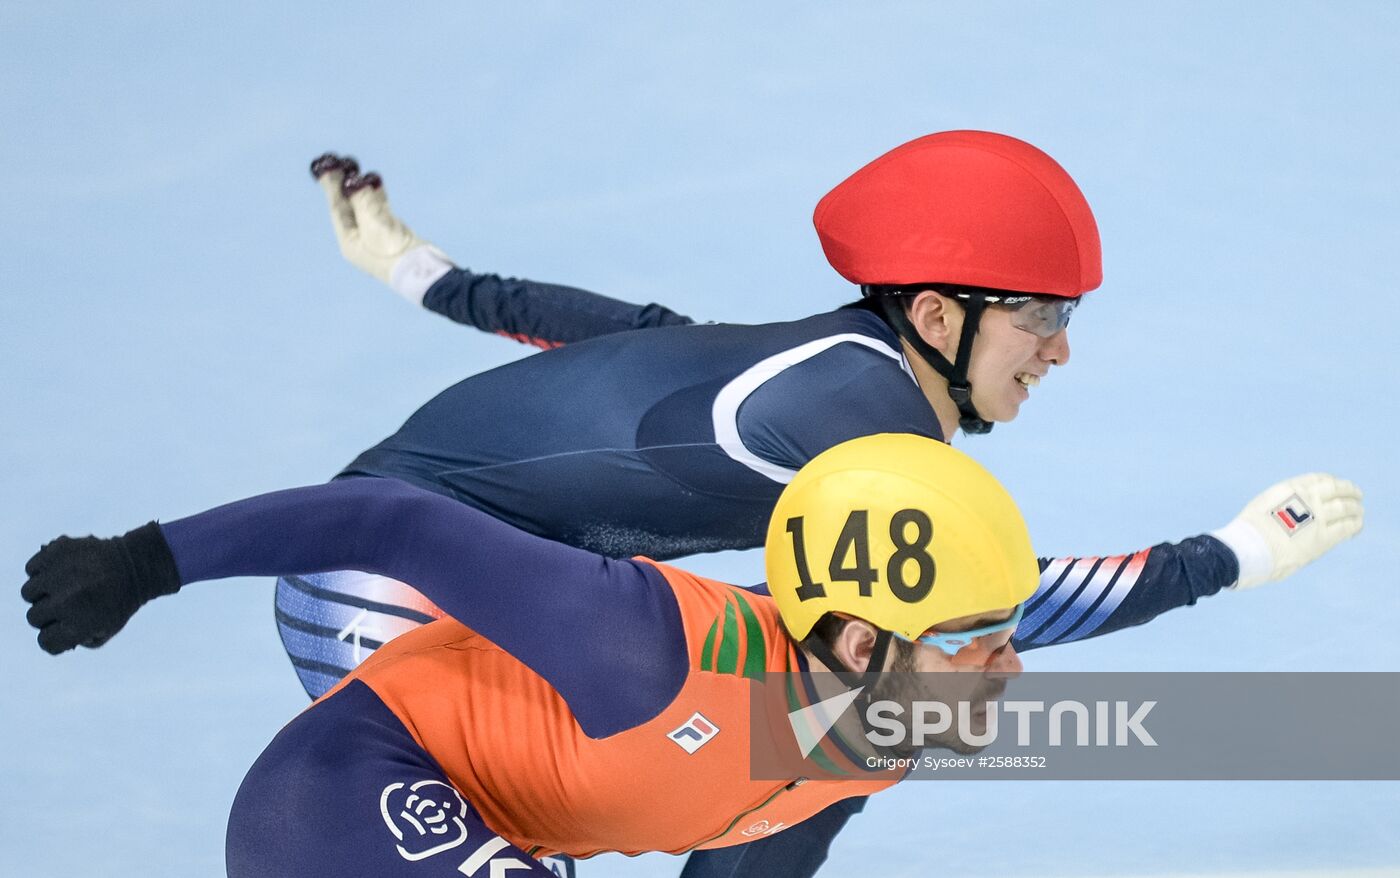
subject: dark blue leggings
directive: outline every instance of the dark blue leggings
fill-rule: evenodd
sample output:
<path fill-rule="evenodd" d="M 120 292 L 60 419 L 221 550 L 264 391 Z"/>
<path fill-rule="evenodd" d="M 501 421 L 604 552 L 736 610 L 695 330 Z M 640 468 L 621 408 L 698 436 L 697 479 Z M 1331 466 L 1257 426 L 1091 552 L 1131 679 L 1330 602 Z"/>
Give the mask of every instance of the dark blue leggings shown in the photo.
<path fill-rule="evenodd" d="M 369 687 L 356 681 L 301 714 L 282 730 L 249 770 L 234 801 L 226 837 L 226 868 L 230 878 L 343 876 L 352 875 L 491 878 L 495 876 L 565 876 L 567 867 L 560 863 L 554 872 L 493 832 L 450 783 L 443 772 Z"/>

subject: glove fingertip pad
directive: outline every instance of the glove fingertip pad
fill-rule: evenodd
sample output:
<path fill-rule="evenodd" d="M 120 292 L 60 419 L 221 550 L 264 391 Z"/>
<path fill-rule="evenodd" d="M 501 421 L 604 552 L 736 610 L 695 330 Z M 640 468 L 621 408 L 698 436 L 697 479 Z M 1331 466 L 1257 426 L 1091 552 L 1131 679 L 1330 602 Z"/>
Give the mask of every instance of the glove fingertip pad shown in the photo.
<path fill-rule="evenodd" d="M 54 624 L 46 627 L 38 633 L 38 643 L 41 649 L 52 655 L 57 655 L 74 648 L 76 644 L 72 642 L 70 637 L 65 636 L 58 625 Z"/>
<path fill-rule="evenodd" d="M 384 185 L 381 176 L 374 172 L 363 175 L 356 173 L 347 175 L 342 183 L 342 193 L 347 197 L 364 189 L 380 189 Z"/>
<path fill-rule="evenodd" d="M 332 171 L 344 169 L 344 159 L 333 153 L 327 152 L 319 156 L 310 163 L 310 172 L 314 179 L 318 179 L 323 175 Z"/>

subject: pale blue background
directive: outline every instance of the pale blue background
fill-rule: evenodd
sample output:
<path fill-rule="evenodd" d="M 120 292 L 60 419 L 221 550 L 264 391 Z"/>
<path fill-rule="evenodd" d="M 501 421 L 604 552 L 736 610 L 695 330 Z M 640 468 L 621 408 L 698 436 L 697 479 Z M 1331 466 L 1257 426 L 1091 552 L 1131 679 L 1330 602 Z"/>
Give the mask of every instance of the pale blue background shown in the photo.
<path fill-rule="evenodd" d="M 1042 553 L 1122 551 L 1216 527 L 1276 478 L 1317 468 L 1341 472 L 1367 489 L 1367 532 L 1291 582 L 1211 600 L 1138 631 L 1029 657 L 1030 668 L 1398 670 L 1396 401 L 1400 223 L 1400 11 L 1389 3 L 884 3 L 528 4 L 509 14 L 481 4 L 298 4 L 65 3 L 9 0 L 0 6 L 0 446 L 5 462 L 0 562 L 12 588 L 0 614 L 0 659 L 6 676 L 0 758 L 0 873 L 29 876 L 181 876 L 221 872 L 223 819 L 246 765 L 304 701 L 276 640 L 267 582 L 206 584 L 150 606 L 107 648 L 52 658 L 36 649 L 16 592 L 28 554 L 58 532 L 109 534 L 259 491 L 323 480 L 447 383 L 526 351 L 413 309 L 340 260 L 306 162 L 325 149 L 349 150 L 386 175 L 400 214 L 463 264 L 663 302 L 702 319 L 773 320 L 833 307 L 854 294 L 824 263 L 808 220 L 819 195 L 874 155 L 921 133 L 964 126 L 1008 131 L 1046 148 L 1073 173 L 1094 206 L 1103 232 L 1106 281 L 1073 324 L 1074 361 L 1035 391 L 1019 422 L 959 443 L 993 468 L 1021 499 Z M 1175 871 L 1400 866 L 1397 784 L 923 784 L 879 797 L 838 842 L 828 875 L 1135 874 Z M 674 875 L 678 860 L 657 856 L 591 865 L 583 874 Z M 760 577 L 757 555 L 702 558 L 698 570 L 746 582 Z"/>

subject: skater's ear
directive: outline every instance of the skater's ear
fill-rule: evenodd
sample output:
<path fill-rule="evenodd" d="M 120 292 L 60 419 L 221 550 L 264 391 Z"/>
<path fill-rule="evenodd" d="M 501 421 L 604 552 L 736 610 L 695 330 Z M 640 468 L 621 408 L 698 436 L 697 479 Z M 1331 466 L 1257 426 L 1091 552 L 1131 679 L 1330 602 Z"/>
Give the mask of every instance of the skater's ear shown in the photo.
<path fill-rule="evenodd" d="M 840 661 L 844 667 L 857 674 L 864 673 L 868 668 L 878 635 L 877 629 L 869 623 L 856 618 L 841 618 L 842 625 L 834 633 L 830 642 L 831 650 Z"/>
<path fill-rule="evenodd" d="M 905 299 L 906 313 L 911 323 L 924 341 L 936 349 L 951 361 L 955 357 L 957 341 L 960 335 L 964 314 L 963 309 L 949 298 L 932 289 L 922 291 Z"/>

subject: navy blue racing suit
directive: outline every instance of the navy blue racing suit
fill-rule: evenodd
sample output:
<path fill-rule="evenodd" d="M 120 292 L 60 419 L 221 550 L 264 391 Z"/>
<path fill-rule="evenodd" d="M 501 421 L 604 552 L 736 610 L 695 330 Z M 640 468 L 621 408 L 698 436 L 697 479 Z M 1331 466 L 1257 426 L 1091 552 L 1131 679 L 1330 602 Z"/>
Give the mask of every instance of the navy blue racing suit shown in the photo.
<path fill-rule="evenodd" d="M 809 458 L 843 441 L 880 432 L 905 432 L 945 439 L 892 330 L 872 311 L 854 306 L 782 324 L 698 324 L 657 305 L 635 306 L 572 288 L 452 270 L 428 290 L 423 305 L 459 322 L 535 344 L 546 351 L 471 377 L 445 390 L 413 414 L 396 433 L 358 456 L 337 477 L 395 478 L 463 502 L 526 531 L 618 559 L 641 554 L 660 561 L 701 552 L 760 546 L 771 510 L 782 488 Z M 1214 537 L 1202 536 L 1125 555 L 1041 560 L 1042 581 L 1015 636 L 1017 650 L 1078 640 L 1135 625 L 1226 587 L 1238 577 L 1237 559 Z M 308 693 L 316 698 L 387 640 L 442 614 L 404 582 L 345 570 L 278 580 L 277 617 L 284 644 Z M 683 876 L 811 876 L 821 864 L 833 836 L 864 800 L 842 802 L 796 828 L 748 845 L 693 854 Z"/>

